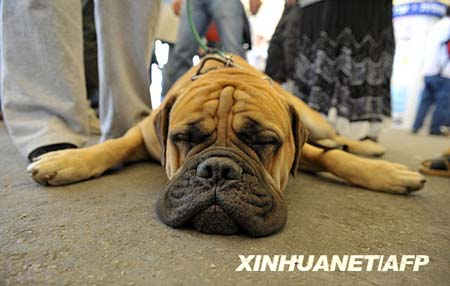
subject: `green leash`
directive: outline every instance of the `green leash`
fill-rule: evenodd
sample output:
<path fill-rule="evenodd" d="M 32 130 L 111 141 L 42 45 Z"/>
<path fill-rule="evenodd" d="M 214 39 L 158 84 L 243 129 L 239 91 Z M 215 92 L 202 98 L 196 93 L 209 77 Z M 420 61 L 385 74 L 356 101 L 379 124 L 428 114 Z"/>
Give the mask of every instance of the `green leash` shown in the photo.
<path fill-rule="evenodd" d="M 222 57 L 227 58 L 227 57 L 224 52 L 221 51 L 216 49 L 212 49 L 207 46 L 202 40 L 196 29 L 192 18 L 191 7 L 191 1 L 187 0 L 187 8 L 186 6 L 188 19 L 190 29 L 194 37 L 194 38 L 201 48 L 203 49 L 209 54 L 215 53 Z"/>

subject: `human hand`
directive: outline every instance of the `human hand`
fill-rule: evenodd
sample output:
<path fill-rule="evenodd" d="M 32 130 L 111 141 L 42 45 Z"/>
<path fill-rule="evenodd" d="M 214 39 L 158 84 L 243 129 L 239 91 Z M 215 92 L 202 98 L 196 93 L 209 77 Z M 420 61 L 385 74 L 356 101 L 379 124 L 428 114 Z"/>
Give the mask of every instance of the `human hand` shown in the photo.
<path fill-rule="evenodd" d="M 257 14 L 257 13 L 259 9 L 262 4 L 261 0 L 250 0 L 249 6 L 251 14 L 253 15 Z"/>
<path fill-rule="evenodd" d="M 184 0 L 174 0 L 172 4 L 172 9 L 175 15 L 179 16 L 181 12 L 182 2 Z"/>
<path fill-rule="evenodd" d="M 286 0 L 287 5 L 292 6 L 297 4 L 297 0 Z"/>

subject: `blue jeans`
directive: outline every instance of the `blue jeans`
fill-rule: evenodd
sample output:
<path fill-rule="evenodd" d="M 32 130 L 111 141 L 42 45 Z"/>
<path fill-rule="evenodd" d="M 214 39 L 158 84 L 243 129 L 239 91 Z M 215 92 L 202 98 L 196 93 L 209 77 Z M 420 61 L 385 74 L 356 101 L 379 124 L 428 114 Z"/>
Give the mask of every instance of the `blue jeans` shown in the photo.
<path fill-rule="evenodd" d="M 432 117 L 430 130 L 430 134 L 439 134 L 441 125 L 450 125 L 450 79 L 438 75 L 436 76 L 425 76 L 425 85 L 421 97 L 413 128 L 416 131 L 421 128 L 425 117 L 431 105 L 435 104 L 435 108 Z"/>
<path fill-rule="evenodd" d="M 219 34 L 223 49 L 226 52 L 234 53 L 243 57 L 245 56 L 243 45 L 243 9 L 240 0 L 191 0 L 191 7 L 193 22 L 200 36 L 204 36 L 211 21 L 215 23 Z M 181 77 L 192 65 L 192 57 L 197 54 L 199 47 L 194 38 L 189 27 L 186 5 L 184 0 L 181 12 L 177 40 L 173 53 L 169 56 L 169 60 L 164 72 L 164 83 L 162 91 L 162 96 L 164 96 L 177 79 Z"/>

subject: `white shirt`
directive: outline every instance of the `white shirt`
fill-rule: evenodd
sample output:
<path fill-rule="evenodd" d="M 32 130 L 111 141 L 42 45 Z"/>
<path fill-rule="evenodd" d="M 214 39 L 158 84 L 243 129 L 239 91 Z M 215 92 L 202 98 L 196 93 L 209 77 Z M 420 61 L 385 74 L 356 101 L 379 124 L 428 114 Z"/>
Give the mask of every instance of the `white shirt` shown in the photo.
<path fill-rule="evenodd" d="M 450 38 L 450 17 L 446 16 L 437 22 L 429 29 L 428 34 L 426 38 L 426 44 L 424 56 L 424 68 L 423 72 L 425 76 L 431 76 L 440 75 L 445 77 L 450 78 L 450 64 L 448 52 L 446 43 Z"/>

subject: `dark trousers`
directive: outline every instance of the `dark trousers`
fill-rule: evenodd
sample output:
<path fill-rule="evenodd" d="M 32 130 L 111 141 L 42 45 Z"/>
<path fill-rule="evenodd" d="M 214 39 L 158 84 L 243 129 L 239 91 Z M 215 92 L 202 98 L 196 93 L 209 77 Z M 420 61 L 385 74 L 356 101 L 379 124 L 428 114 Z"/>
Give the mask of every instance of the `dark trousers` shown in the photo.
<path fill-rule="evenodd" d="M 416 131 L 422 127 L 424 119 L 430 107 L 435 103 L 435 108 L 432 117 L 430 130 L 430 134 L 439 134 L 441 125 L 450 125 L 450 79 L 439 75 L 434 76 L 425 76 L 425 85 L 422 93 L 413 128 Z"/>

